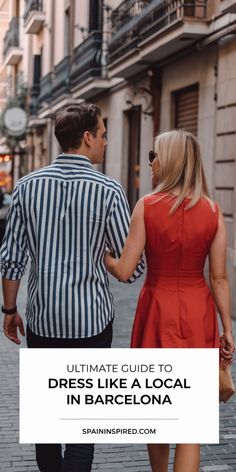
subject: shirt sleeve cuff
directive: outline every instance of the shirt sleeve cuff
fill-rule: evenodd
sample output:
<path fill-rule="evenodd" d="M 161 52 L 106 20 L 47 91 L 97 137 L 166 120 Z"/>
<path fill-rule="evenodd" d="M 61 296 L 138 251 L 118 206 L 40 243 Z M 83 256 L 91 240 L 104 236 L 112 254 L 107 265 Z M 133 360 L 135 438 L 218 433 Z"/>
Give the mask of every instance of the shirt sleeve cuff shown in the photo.
<path fill-rule="evenodd" d="M 145 267 L 145 263 L 143 257 L 142 257 L 133 275 L 126 281 L 122 283 L 126 283 L 130 284 L 133 283 L 143 274 Z"/>
<path fill-rule="evenodd" d="M 25 272 L 26 269 L 27 268 L 21 265 L 18 265 L 12 262 L 8 262 L 8 263 L 5 262 L 0 264 L 2 278 L 10 280 L 20 280 L 23 276 Z"/>

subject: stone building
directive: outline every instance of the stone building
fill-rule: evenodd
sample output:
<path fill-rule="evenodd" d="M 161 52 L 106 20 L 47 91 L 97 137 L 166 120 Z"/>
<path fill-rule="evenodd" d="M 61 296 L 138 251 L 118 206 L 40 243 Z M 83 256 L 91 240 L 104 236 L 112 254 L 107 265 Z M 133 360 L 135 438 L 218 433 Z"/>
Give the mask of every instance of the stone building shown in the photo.
<path fill-rule="evenodd" d="M 12 180 L 9 174 L 11 170 L 11 164 L 10 157 L 5 153 L 6 149 L 5 143 L 5 139 L 0 129 L 0 188 L 10 189 L 12 184 Z M 0 56 L 0 117 L 5 107 L 7 100 L 7 96 L 9 92 L 9 88 L 7 71 L 7 67 L 4 62 L 2 53 Z M 10 18 L 10 9 L 9 0 L 3 0 L 0 4 L 0 51 L 4 50 L 3 49 L 4 41 L 4 37 L 8 29 Z"/>
<path fill-rule="evenodd" d="M 59 150 L 53 135 L 54 112 L 68 105 L 86 100 L 98 104 L 102 109 L 108 132 L 108 145 L 105 162 L 101 170 L 119 180 L 126 190 L 131 208 L 139 197 L 151 190 L 150 170 L 148 166 L 148 151 L 152 148 L 155 135 L 159 132 L 175 128 L 184 128 L 196 134 L 200 142 L 207 178 L 212 195 L 221 205 L 228 231 L 228 264 L 231 286 L 236 286 L 236 195 L 235 191 L 236 173 L 235 163 L 236 131 L 236 1 L 229 0 L 85 0 L 12 0 L 15 18 L 11 19 L 9 30 L 18 34 L 19 42 L 24 39 L 20 58 L 10 43 L 4 54 L 12 68 L 12 75 L 21 69 L 29 86 L 29 117 L 27 139 L 28 154 L 25 160 L 25 171 L 30 171 L 48 163 L 56 156 Z M 233 307 L 236 314 L 236 298 L 233 292 Z"/>
<path fill-rule="evenodd" d="M 4 37 L 8 29 L 10 16 L 9 0 L 5 0 L 1 2 L 0 9 L 0 51 L 4 50 L 3 49 L 4 41 Z M 5 105 L 7 97 L 7 68 L 4 62 L 3 58 L 3 54 L 1 52 L 0 57 L 0 113 L 1 113 Z"/>

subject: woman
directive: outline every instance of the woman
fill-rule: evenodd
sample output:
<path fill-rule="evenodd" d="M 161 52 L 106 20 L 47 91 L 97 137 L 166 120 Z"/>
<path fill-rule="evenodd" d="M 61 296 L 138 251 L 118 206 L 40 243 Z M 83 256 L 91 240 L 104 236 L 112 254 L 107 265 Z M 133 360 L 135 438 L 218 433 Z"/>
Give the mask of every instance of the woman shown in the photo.
<path fill-rule="evenodd" d="M 147 276 L 139 298 L 132 332 L 131 347 L 162 348 L 219 348 L 219 335 L 215 304 L 219 311 L 223 327 L 221 355 L 226 363 L 231 363 L 234 349 L 230 308 L 230 297 L 226 269 L 226 233 L 223 217 L 218 205 L 210 199 L 202 165 L 198 142 L 192 134 L 181 130 L 175 130 L 158 135 L 155 142 L 155 153 L 151 152 L 150 158 L 152 169 L 152 176 L 155 192 L 139 200 L 132 214 L 130 229 L 120 260 L 115 260 L 109 252 L 105 254 L 105 264 L 109 272 L 121 281 L 127 280 L 132 274 L 144 249 L 147 261 Z M 198 472 L 200 463 L 200 446 L 196 444 L 178 444 L 175 451 L 174 472 Z M 168 472 L 169 445 L 150 444 L 148 450 L 153 472 Z M 207 256 L 209 256 L 209 271 L 212 295 L 204 278 L 203 270 Z"/>

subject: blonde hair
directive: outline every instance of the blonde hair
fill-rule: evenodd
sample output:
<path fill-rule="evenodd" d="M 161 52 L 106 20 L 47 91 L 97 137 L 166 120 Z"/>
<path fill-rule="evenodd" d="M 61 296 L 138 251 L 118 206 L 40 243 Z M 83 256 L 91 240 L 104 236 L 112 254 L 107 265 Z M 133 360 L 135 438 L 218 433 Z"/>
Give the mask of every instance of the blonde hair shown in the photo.
<path fill-rule="evenodd" d="M 189 209 L 198 202 L 200 198 L 205 197 L 213 208 L 213 203 L 210 198 L 202 163 L 198 141 L 192 133 L 182 130 L 172 130 L 158 135 L 155 140 L 155 151 L 159 165 L 158 176 L 158 185 L 153 192 L 164 192 L 171 193 L 176 187 L 180 187 L 180 191 L 171 209 L 171 214 L 179 207 L 185 198 L 189 196 L 190 201 L 186 208 Z"/>

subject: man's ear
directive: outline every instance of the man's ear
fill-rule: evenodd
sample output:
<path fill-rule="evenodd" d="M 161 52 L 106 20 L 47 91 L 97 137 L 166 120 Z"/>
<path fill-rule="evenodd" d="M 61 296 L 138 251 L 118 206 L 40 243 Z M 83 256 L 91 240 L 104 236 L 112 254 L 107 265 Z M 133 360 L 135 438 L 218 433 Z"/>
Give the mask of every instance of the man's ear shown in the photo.
<path fill-rule="evenodd" d="M 90 147 L 91 143 L 91 133 L 89 131 L 85 131 L 83 137 L 85 144 Z"/>

